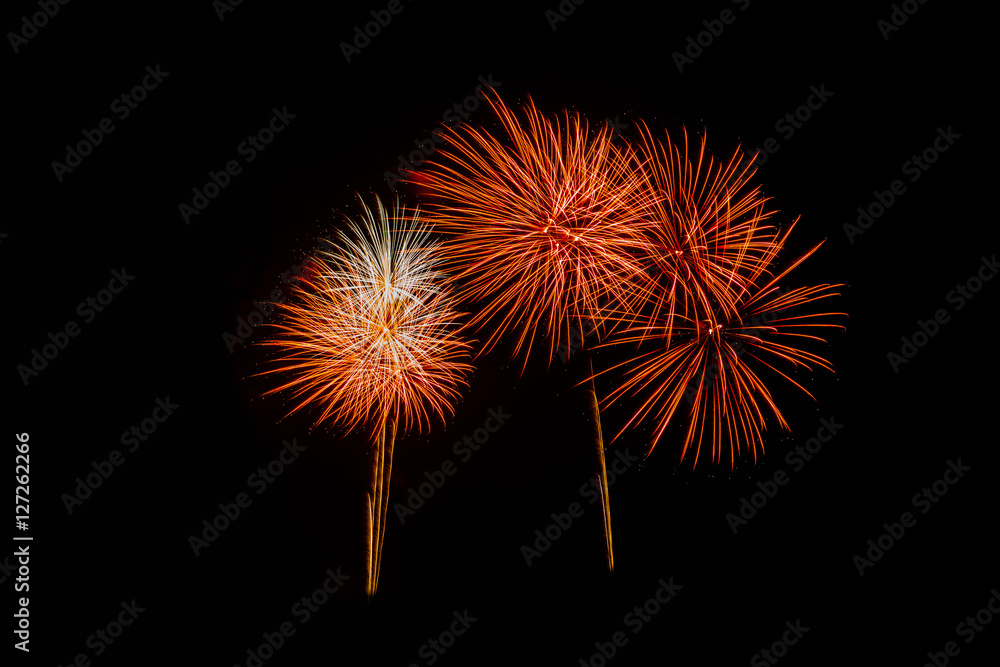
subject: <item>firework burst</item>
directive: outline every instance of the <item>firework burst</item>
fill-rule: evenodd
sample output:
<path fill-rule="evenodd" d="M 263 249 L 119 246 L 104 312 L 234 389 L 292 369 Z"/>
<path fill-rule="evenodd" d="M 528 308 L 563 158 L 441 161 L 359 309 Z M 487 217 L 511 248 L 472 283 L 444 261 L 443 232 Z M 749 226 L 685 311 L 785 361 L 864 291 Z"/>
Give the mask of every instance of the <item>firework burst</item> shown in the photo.
<path fill-rule="evenodd" d="M 694 448 L 693 465 L 697 465 L 703 441 L 709 443 L 711 462 L 720 463 L 725 453 L 731 467 L 746 448 L 756 462 L 758 451 L 763 453 L 763 435 L 769 413 L 785 431 L 789 426 L 759 372 L 766 370 L 787 381 L 811 397 L 813 396 L 786 372 L 790 368 L 833 370 L 829 360 L 800 348 L 806 341 L 825 342 L 820 333 L 829 328 L 844 328 L 826 320 L 845 313 L 809 312 L 808 306 L 837 295 L 834 290 L 841 285 L 823 285 L 785 289 L 780 282 L 823 244 L 818 244 L 773 277 L 766 272 L 794 228 L 794 222 L 754 263 L 743 279 L 745 286 L 731 302 L 713 302 L 711 309 L 704 310 L 697 299 L 685 313 L 650 307 L 651 316 L 640 325 L 624 330 L 618 342 L 650 342 L 655 348 L 620 366 L 626 366 L 622 383 L 601 403 L 605 406 L 625 396 L 639 397 L 640 405 L 625 429 L 649 419 L 654 427 L 650 448 L 651 452 L 672 420 L 687 407 L 687 422 L 681 460 Z"/>
<path fill-rule="evenodd" d="M 369 498 L 369 595 L 376 591 L 387 509 L 393 445 L 398 431 L 428 428 L 434 418 L 443 421 L 451 412 L 467 374 L 470 345 L 459 336 L 459 317 L 452 297 L 439 286 L 443 279 L 428 229 L 415 210 L 408 218 L 397 204 L 388 211 L 377 198 L 374 212 L 360 200 L 361 223 L 350 220 L 331 245 L 313 260 L 311 274 L 297 283 L 290 301 L 277 307 L 283 316 L 274 336 L 262 343 L 279 349 L 278 365 L 260 375 L 279 374 L 288 379 L 265 394 L 283 392 L 293 404 L 289 415 L 307 407 L 318 409 L 317 423 L 337 424 L 348 430 L 364 425 L 372 427 L 376 461 L 372 492 Z"/>
<path fill-rule="evenodd" d="M 773 214 L 765 209 L 766 199 L 750 180 L 754 171 L 752 162 L 741 162 L 742 154 L 738 149 L 728 161 L 718 161 L 706 153 L 706 138 L 704 134 L 695 153 L 690 145 L 687 131 L 683 130 L 683 144 L 674 143 L 666 132 L 662 141 L 641 120 L 638 124 L 640 137 L 637 149 L 646 184 L 652 191 L 646 199 L 651 204 L 642 213 L 646 223 L 637 227 L 643 234 L 643 250 L 649 269 L 641 275 L 652 319 L 662 318 L 669 326 L 675 313 L 719 311 L 729 318 L 737 315 L 737 301 L 749 287 L 749 275 L 760 270 L 776 240 L 777 228 L 763 223 Z"/>

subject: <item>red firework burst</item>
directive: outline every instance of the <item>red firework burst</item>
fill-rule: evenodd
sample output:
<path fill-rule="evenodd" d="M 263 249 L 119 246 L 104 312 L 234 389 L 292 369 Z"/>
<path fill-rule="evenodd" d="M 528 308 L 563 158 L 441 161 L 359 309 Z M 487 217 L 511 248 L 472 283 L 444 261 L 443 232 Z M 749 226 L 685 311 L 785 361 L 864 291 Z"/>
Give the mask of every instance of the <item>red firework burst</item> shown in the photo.
<path fill-rule="evenodd" d="M 687 401 L 687 424 L 681 459 L 694 447 L 693 465 L 697 465 L 703 440 L 709 441 L 712 463 L 720 463 L 727 443 L 730 467 L 747 447 L 756 463 L 758 449 L 762 454 L 767 412 L 773 416 L 781 428 L 788 430 L 788 425 L 759 372 L 769 370 L 812 397 L 806 389 L 786 373 L 789 368 L 834 370 L 828 360 L 799 346 L 808 341 L 825 342 L 819 333 L 828 328 L 844 328 L 825 320 L 845 313 L 809 312 L 802 308 L 833 296 L 838 285 L 827 284 L 786 290 L 780 286 L 788 274 L 821 246 L 815 246 L 778 274 L 768 278 L 766 268 L 777 257 L 795 223 L 753 262 L 753 268 L 743 277 L 746 287 L 730 302 L 715 301 L 708 311 L 696 300 L 686 312 L 674 312 L 653 306 L 643 324 L 624 331 L 617 342 L 648 342 L 658 347 L 618 367 L 627 366 L 621 383 L 601 404 L 606 405 L 626 396 L 640 397 L 640 406 L 625 428 L 649 420 L 655 428 L 650 447 L 651 452 Z"/>
<path fill-rule="evenodd" d="M 663 142 L 640 120 L 640 141 L 637 148 L 646 182 L 652 191 L 646 200 L 652 203 L 641 213 L 648 224 L 639 226 L 645 243 L 643 251 L 652 267 L 644 274 L 645 292 L 652 311 L 650 317 L 657 320 L 663 311 L 668 327 L 675 313 L 690 313 L 694 308 L 706 312 L 718 309 L 730 317 L 736 315 L 736 303 L 749 287 L 748 276 L 759 269 L 775 242 L 777 232 L 775 226 L 763 224 L 773 213 L 764 209 L 766 199 L 750 181 L 754 169 L 751 162 L 741 163 L 742 153 L 738 149 L 728 161 L 717 161 L 706 153 L 706 138 L 704 134 L 696 152 L 692 154 L 687 132 L 683 130 L 683 144 L 675 144 L 665 132 Z"/>

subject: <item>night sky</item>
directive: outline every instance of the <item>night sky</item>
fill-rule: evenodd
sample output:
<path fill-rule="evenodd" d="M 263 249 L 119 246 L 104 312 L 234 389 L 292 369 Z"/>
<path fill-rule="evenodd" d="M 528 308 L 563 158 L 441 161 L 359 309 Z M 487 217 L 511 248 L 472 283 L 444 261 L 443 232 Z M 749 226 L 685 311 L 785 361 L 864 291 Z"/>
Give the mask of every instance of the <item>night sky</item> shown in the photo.
<path fill-rule="evenodd" d="M 13 614 L 29 596 L 30 654 L 14 649 L 14 664 L 384 665 L 859 665 L 991 665 L 1000 645 L 995 469 L 997 233 L 982 162 L 992 154 L 980 115 L 993 105 L 986 77 L 987 16 L 941 2 L 869 3 L 864 7 L 750 0 L 674 3 L 549 0 L 543 2 L 139 3 L 17 2 L 5 8 L 9 211 L 0 225 L 0 268 L 6 288 L 4 438 L 10 469 L 24 432 L 30 454 L 30 526 L 1 556 L 0 587 Z M 355 192 L 422 203 L 413 186 L 397 179 L 442 124 L 498 125 L 476 91 L 487 83 L 510 105 L 530 97 L 545 111 L 575 110 L 634 139 L 639 117 L 653 127 L 706 135 L 713 155 L 763 151 L 756 177 L 782 225 L 801 218 L 780 259 L 787 262 L 826 238 L 819 251 L 791 275 L 788 285 L 844 284 L 832 307 L 847 327 L 816 347 L 837 371 L 795 374 L 816 401 L 786 384 L 773 387 L 791 432 L 769 422 L 763 458 L 716 466 L 679 461 L 683 418 L 646 459 L 652 428 L 630 428 L 607 447 L 616 571 L 607 573 L 599 507 L 588 484 L 595 461 L 586 410 L 585 359 L 511 361 L 509 340 L 480 359 L 452 419 L 397 441 L 379 593 L 370 603 L 364 593 L 365 492 L 371 473 L 368 435 L 313 426 L 315 414 L 293 415 L 262 377 L 261 322 L 311 250 L 355 209 Z M 623 401 L 602 414 L 606 442 L 629 421 L 631 405 Z M 16 550 L 30 544 L 30 573 L 19 590 Z M 593 353 L 598 370 L 622 359 L 612 348 Z M 610 376 L 597 379 L 598 395 L 615 386 Z"/>

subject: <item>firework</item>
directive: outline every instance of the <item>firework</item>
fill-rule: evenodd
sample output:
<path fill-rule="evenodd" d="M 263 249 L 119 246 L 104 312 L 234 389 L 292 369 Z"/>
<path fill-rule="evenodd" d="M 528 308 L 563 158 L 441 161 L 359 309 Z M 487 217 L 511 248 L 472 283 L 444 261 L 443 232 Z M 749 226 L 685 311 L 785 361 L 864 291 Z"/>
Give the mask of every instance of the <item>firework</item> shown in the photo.
<path fill-rule="evenodd" d="M 706 153 L 706 138 L 704 133 L 696 152 L 692 151 L 686 129 L 681 144 L 674 143 L 667 133 L 661 141 L 640 120 L 637 152 L 640 158 L 640 169 L 652 191 L 646 199 L 651 204 L 641 212 L 646 223 L 637 227 L 643 234 L 643 251 L 648 269 L 641 276 L 652 319 L 660 319 L 662 310 L 669 343 L 670 323 L 675 313 L 687 313 L 695 309 L 706 312 L 718 309 L 728 317 L 736 316 L 736 303 L 749 287 L 749 275 L 760 269 L 776 239 L 776 227 L 763 224 L 773 214 L 764 208 L 767 201 L 750 181 L 754 169 L 750 161 L 743 163 L 738 149 L 728 161 L 717 161 Z"/>
<path fill-rule="evenodd" d="M 787 374 L 788 367 L 810 370 L 820 368 L 833 371 L 829 360 L 800 348 L 806 341 L 825 342 L 820 334 L 826 329 L 844 327 L 826 320 L 844 313 L 810 312 L 808 306 L 837 295 L 834 284 L 784 289 L 781 284 L 788 274 L 821 246 L 816 245 L 778 274 L 771 276 L 767 271 L 795 226 L 795 222 L 755 260 L 743 278 L 744 287 L 730 302 L 713 302 L 711 309 L 703 309 L 697 299 L 685 313 L 651 307 L 648 321 L 623 331 L 619 342 L 648 342 L 656 348 L 626 363 L 623 382 L 602 402 L 604 406 L 626 396 L 639 396 L 640 406 L 623 430 L 649 419 L 655 426 L 649 451 L 655 447 L 673 418 L 689 403 L 681 461 L 693 446 L 693 465 L 697 465 L 703 440 L 709 443 L 712 463 L 720 463 L 728 444 L 728 460 L 731 467 L 746 447 L 756 460 L 758 451 L 762 452 L 766 415 L 771 414 L 783 430 L 789 427 L 759 372 L 770 371 L 812 397 L 810 393 Z"/>
<path fill-rule="evenodd" d="M 374 477 L 369 498 L 369 595 L 376 591 L 384 534 L 393 446 L 398 431 L 429 428 L 433 419 L 444 420 L 451 412 L 470 367 L 466 362 L 471 346 L 458 335 L 460 314 L 455 310 L 453 298 L 439 286 L 443 279 L 427 228 L 415 210 L 408 220 L 397 203 L 390 212 L 377 198 L 375 212 L 360 201 L 361 223 L 351 220 L 327 250 L 320 252 L 314 260 L 311 273 L 297 284 L 290 302 L 277 305 L 284 318 L 274 326 L 276 334 L 263 344 L 279 348 L 278 366 L 261 373 L 287 376 L 286 380 L 266 394 L 283 392 L 293 404 L 289 415 L 307 407 L 317 409 L 316 423 L 336 424 L 348 430 L 363 426 L 372 428 L 375 453 Z"/>
<path fill-rule="evenodd" d="M 497 137 L 480 128 L 466 126 L 445 130 L 447 144 L 420 174 L 419 182 L 432 201 L 431 215 L 436 227 L 448 236 L 442 248 L 462 300 L 482 304 L 470 325 L 494 324 L 482 350 L 489 351 L 506 335 L 513 337 L 513 357 L 523 353 L 525 370 L 535 339 L 544 336 L 548 343 L 547 360 L 550 364 L 556 350 L 572 351 L 570 331 L 602 334 L 609 303 L 632 304 L 640 266 L 633 256 L 639 244 L 635 228 L 650 192 L 641 173 L 635 167 L 636 156 L 630 148 L 618 148 L 613 142 L 613 130 L 605 124 L 593 132 L 578 112 L 549 117 L 538 110 L 529 98 L 519 115 L 493 94 L 487 98 L 504 132 Z M 601 481 L 608 567 L 614 569 L 604 450 L 596 395 L 591 385 L 591 413 Z"/>
<path fill-rule="evenodd" d="M 549 117 L 538 110 L 530 99 L 523 106 L 523 119 L 493 95 L 487 97 L 504 131 L 500 138 L 468 125 L 446 130 L 447 144 L 420 174 L 419 182 L 431 200 L 430 216 L 436 228 L 448 235 L 442 248 L 462 301 L 481 302 L 482 307 L 469 323 L 477 327 L 492 320 L 495 324 L 483 348 L 487 352 L 507 333 L 514 337 L 514 357 L 523 352 L 525 365 L 538 333 L 546 334 L 549 363 L 557 348 L 569 349 L 569 331 L 600 331 L 604 324 L 603 305 L 610 301 L 632 303 L 633 279 L 642 269 L 632 256 L 638 245 L 635 228 L 647 194 L 642 175 L 634 167 L 635 156 L 631 149 L 614 146 L 612 129 L 605 124 L 593 132 L 577 112 Z"/>

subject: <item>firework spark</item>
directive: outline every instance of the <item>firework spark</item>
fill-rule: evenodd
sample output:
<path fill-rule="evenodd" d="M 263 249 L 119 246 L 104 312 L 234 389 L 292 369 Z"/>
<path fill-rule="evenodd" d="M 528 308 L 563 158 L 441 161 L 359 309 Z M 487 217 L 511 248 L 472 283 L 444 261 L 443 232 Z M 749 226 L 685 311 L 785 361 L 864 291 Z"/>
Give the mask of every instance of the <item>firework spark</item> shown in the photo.
<path fill-rule="evenodd" d="M 433 417 L 443 421 L 451 412 L 470 367 L 466 362 L 471 346 L 459 336 L 459 317 L 453 297 L 439 287 L 444 278 L 427 228 L 415 210 L 408 221 L 398 203 L 388 211 L 377 198 L 375 212 L 360 201 L 361 223 L 349 220 L 345 230 L 339 230 L 335 241 L 314 259 L 311 274 L 296 285 L 291 300 L 277 306 L 283 317 L 273 337 L 262 343 L 280 349 L 279 365 L 260 374 L 280 374 L 289 378 L 265 394 L 284 392 L 293 404 L 290 414 L 311 406 L 318 409 L 317 424 L 326 422 L 350 429 L 372 425 L 376 456 L 373 486 L 369 501 L 369 595 L 375 594 L 383 543 L 393 445 L 397 430 L 429 428 Z"/>

